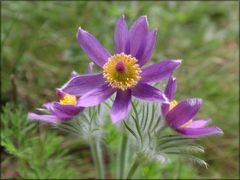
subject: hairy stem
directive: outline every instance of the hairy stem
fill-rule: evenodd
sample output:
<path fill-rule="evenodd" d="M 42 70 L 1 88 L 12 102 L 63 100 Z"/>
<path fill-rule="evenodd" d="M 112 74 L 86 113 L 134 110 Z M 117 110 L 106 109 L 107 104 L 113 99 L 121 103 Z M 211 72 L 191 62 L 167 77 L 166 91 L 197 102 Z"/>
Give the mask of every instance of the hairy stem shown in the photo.
<path fill-rule="evenodd" d="M 91 150 L 92 156 L 94 160 L 94 164 L 97 171 L 97 179 L 102 179 L 106 178 L 104 176 L 104 166 L 103 162 L 102 153 L 101 149 L 100 144 L 97 140 L 94 140 L 94 141 L 90 143 Z"/>
<path fill-rule="evenodd" d="M 127 179 L 131 179 L 135 172 L 139 166 L 140 162 L 139 163 L 138 158 L 136 158 L 129 171 L 127 177 Z"/>
<path fill-rule="evenodd" d="M 123 133 L 122 137 L 121 146 L 120 146 L 118 158 L 119 158 L 118 178 L 116 179 L 121 179 L 125 178 L 125 171 L 126 163 L 127 151 L 128 137 L 127 135 Z"/>

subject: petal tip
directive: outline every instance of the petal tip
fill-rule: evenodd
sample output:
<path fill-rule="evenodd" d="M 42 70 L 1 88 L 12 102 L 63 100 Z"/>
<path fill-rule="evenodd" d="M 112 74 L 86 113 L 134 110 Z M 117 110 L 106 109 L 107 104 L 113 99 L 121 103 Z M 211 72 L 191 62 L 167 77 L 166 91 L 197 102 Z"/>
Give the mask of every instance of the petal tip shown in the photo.
<path fill-rule="evenodd" d="M 175 82 L 176 81 L 176 77 L 172 76 L 171 76 L 169 80 L 172 80 L 170 81 Z"/>
<path fill-rule="evenodd" d="M 35 113 L 29 112 L 28 111 L 27 118 L 27 119 L 31 120 L 35 119 L 33 117 Z"/>
<path fill-rule="evenodd" d="M 217 133 L 221 135 L 225 134 L 224 133 L 222 129 L 218 127 L 216 127 Z"/>
<path fill-rule="evenodd" d="M 79 75 L 74 69 L 71 73 L 71 78 L 75 77 Z M 59 89 L 61 90 L 60 87 Z"/>
<path fill-rule="evenodd" d="M 125 14 L 121 15 L 120 19 L 123 20 L 125 20 L 125 15 L 123 15 Z"/>
<path fill-rule="evenodd" d="M 142 24 L 142 23 L 146 25 L 147 25 L 148 28 L 148 20 L 146 15 L 142 15 L 144 16 L 140 16 L 137 21 L 134 22 L 137 23 L 138 25 L 138 23 Z M 133 27 L 132 25 L 132 27 L 131 30 Z"/>
<path fill-rule="evenodd" d="M 182 60 L 180 59 L 175 60 L 173 61 L 179 64 L 183 63 L 182 62 Z"/>
<path fill-rule="evenodd" d="M 116 24 L 121 23 L 125 22 L 125 15 L 121 15 L 117 22 L 118 23 Z"/>
<path fill-rule="evenodd" d="M 79 26 L 76 34 L 76 37 L 77 39 L 81 30 L 81 26 L 80 28 Z"/>
<path fill-rule="evenodd" d="M 156 37 L 157 34 L 157 28 L 154 28 L 152 32 Z"/>
<path fill-rule="evenodd" d="M 203 102 L 204 101 L 200 98 L 192 98 L 187 100 L 189 105 L 193 106 L 197 105 L 201 105 Z"/>
<path fill-rule="evenodd" d="M 147 15 L 144 15 L 140 17 L 146 22 L 147 26 L 148 27 L 149 27 Z"/>
<path fill-rule="evenodd" d="M 205 120 L 207 121 L 205 126 L 213 121 L 211 120 L 213 119 L 209 118 Z"/>
<path fill-rule="evenodd" d="M 86 31 L 80 27 L 78 29 L 77 36 L 78 36 L 84 33 L 87 33 L 87 31 Z"/>
<path fill-rule="evenodd" d="M 139 18 L 142 18 L 147 20 L 147 15 L 143 15 Z"/>
<path fill-rule="evenodd" d="M 113 124 L 116 124 L 122 121 L 124 119 L 120 117 L 119 119 L 119 117 L 114 115 L 115 114 L 110 114 L 112 121 Z"/>
<path fill-rule="evenodd" d="M 202 104 L 203 103 L 203 99 L 199 98 L 196 99 L 196 100 L 198 104 Z"/>

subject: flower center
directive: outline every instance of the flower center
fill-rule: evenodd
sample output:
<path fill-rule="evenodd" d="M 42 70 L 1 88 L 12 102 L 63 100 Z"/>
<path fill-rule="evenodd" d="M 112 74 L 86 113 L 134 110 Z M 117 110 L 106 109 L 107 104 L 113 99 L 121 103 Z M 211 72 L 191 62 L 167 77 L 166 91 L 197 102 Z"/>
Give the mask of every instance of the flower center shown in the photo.
<path fill-rule="evenodd" d="M 169 111 L 173 109 L 178 103 L 176 100 L 173 100 L 169 107 Z M 192 119 L 188 121 L 180 126 L 179 128 L 184 128 L 189 125 L 194 121 Z"/>
<path fill-rule="evenodd" d="M 141 76 L 140 77 L 141 70 L 138 64 L 137 63 L 137 59 L 131 56 L 132 55 L 127 55 L 123 53 L 119 54 L 117 54 L 110 57 L 103 67 L 103 75 L 106 80 L 106 82 L 110 84 L 113 88 L 117 88 L 123 90 L 134 87 L 138 82 L 140 80 Z"/>
<path fill-rule="evenodd" d="M 61 99 L 60 99 L 59 103 L 60 101 L 60 104 L 65 105 L 76 105 L 77 104 L 77 100 L 76 96 L 68 94 L 64 95 L 65 96 Z"/>

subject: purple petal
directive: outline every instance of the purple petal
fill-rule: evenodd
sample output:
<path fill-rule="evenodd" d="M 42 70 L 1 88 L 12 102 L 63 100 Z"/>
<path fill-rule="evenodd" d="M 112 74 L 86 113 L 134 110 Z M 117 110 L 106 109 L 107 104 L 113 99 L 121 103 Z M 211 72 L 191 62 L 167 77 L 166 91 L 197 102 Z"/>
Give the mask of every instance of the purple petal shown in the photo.
<path fill-rule="evenodd" d="M 33 120 L 39 120 L 50 123 L 56 123 L 60 121 L 58 117 L 57 119 L 57 116 L 53 115 L 41 115 L 33 113 L 29 112 L 31 113 L 28 113 L 28 119 Z"/>
<path fill-rule="evenodd" d="M 144 50 L 146 46 L 147 36 L 149 32 L 148 27 L 147 17 L 145 16 L 141 16 L 133 25 L 130 30 L 129 36 L 130 46 L 130 54 L 138 59 L 140 57 L 141 57 L 140 55 Z"/>
<path fill-rule="evenodd" d="M 164 92 L 167 97 L 171 102 L 172 100 L 173 102 L 174 98 L 176 91 L 177 86 L 176 85 L 176 78 L 174 77 L 170 77 L 167 84 Z"/>
<path fill-rule="evenodd" d="M 216 127 L 207 127 L 203 128 L 186 128 L 178 129 L 177 131 L 185 136 L 192 138 L 197 138 L 205 136 L 207 136 L 215 134 L 223 134 L 223 132 L 220 128 Z"/>
<path fill-rule="evenodd" d="M 153 51 L 155 47 L 156 41 L 157 31 L 155 30 L 152 32 L 148 33 L 147 39 L 146 42 L 146 46 L 144 50 L 145 51 L 141 51 L 137 56 L 138 56 L 138 63 L 141 67 L 142 66 L 151 58 Z"/>
<path fill-rule="evenodd" d="M 170 77 L 175 69 L 181 64 L 181 60 L 164 60 L 157 63 L 156 63 L 147 67 L 142 69 L 142 71 L 141 75 L 142 79 L 140 81 L 144 83 L 151 83 L 158 82 L 166 78 Z"/>
<path fill-rule="evenodd" d="M 194 117 L 196 115 L 200 108 L 202 103 L 202 101 L 201 99 L 193 98 L 191 99 L 189 99 L 182 101 L 178 104 L 170 111 L 167 113 L 166 118 L 167 121 L 171 127 L 177 128 L 184 124 Z"/>
<path fill-rule="evenodd" d="M 82 30 L 84 29 L 79 28 L 77 36 L 78 41 L 80 46 L 84 51 L 95 63 L 101 67 L 105 64 L 107 60 L 111 55 L 96 39 L 95 37 L 86 31 Z"/>
<path fill-rule="evenodd" d="M 93 106 L 97 105 L 104 101 L 112 95 L 116 90 L 112 88 L 106 84 L 100 86 L 85 94 L 80 98 L 77 105 L 80 106 L 86 107 Z"/>
<path fill-rule="evenodd" d="M 132 89 L 132 95 L 136 97 L 147 101 L 162 102 L 169 103 L 169 102 L 166 96 L 158 89 L 151 86 L 147 84 L 141 83 L 140 82 L 137 86 Z"/>
<path fill-rule="evenodd" d="M 173 101 L 176 90 L 176 78 L 172 77 L 170 77 L 168 81 L 168 84 L 167 84 L 164 92 L 166 96 L 169 100 L 169 101 Z M 161 109 L 163 115 L 165 116 L 169 110 L 169 104 L 162 104 Z"/>
<path fill-rule="evenodd" d="M 83 75 L 77 76 L 69 80 L 69 81 L 60 89 L 66 93 L 77 96 L 81 96 L 86 93 L 104 84 L 105 84 L 102 74 L 90 74 L 88 75 Z"/>
<path fill-rule="evenodd" d="M 53 102 L 48 102 L 43 104 L 42 106 L 48 110 L 50 111 L 52 108 L 54 103 L 56 103 L 56 101 L 51 101 Z"/>
<path fill-rule="evenodd" d="M 208 124 L 211 120 L 212 119 L 207 119 L 203 120 L 196 120 L 192 122 L 192 123 L 185 127 L 188 128 L 199 128 L 203 127 Z"/>
<path fill-rule="evenodd" d="M 115 46 L 115 50 L 117 54 L 121 54 L 119 53 L 124 52 L 126 53 L 126 48 L 128 40 L 129 33 L 128 32 L 128 27 L 125 20 L 124 16 L 121 16 L 116 25 L 115 30 L 114 36 Z"/>
<path fill-rule="evenodd" d="M 84 109 L 83 107 L 79 107 L 71 105 L 63 105 L 57 102 L 54 102 L 52 108 L 49 110 L 53 113 L 52 114 L 56 115 L 59 119 L 63 120 L 67 120 L 73 118 L 75 116 Z"/>
<path fill-rule="evenodd" d="M 117 94 L 110 113 L 111 114 L 112 122 L 115 123 L 119 122 L 120 121 L 125 118 L 128 114 L 130 110 L 131 100 L 131 90 L 122 91 L 120 90 L 116 92 L 118 93 Z"/>

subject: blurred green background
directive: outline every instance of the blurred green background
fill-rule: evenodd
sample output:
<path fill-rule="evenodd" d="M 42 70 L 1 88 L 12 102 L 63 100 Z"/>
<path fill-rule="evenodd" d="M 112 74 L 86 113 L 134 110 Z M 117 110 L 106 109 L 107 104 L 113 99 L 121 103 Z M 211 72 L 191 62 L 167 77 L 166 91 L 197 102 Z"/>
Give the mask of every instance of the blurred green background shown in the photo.
<path fill-rule="evenodd" d="M 1 76 L 2 87 L 1 92 L 1 112 L 5 109 L 1 119 L 6 121 L 21 118 L 26 121 L 26 113 L 40 107 L 44 102 L 55 99 L 55 88 L 64 84 L 73 69 L 81 73 L 85 73 L 87 65 L 90 60 L 79 47 L 76 38 L 76 33 L 79 26 L 93 34 L 110 52 L 114 52 L 113 37 L 115 23 L 123 13 L 129 26 L 141 15 L 147 15 L 150 28 L 158 28 L 157 42 L 153 57 L 149 64 L 164 59 L 182 59 L 184 64 L 173 74 L 177 77 L 178 89 L 176 98 L 180 100 L 189 97 L 199 97 L 205 100 L 198 117 L 206 118 L 211 117 L 214 124 L 223 129 L 224 135 L 220 137 L 211 137 L 199 140 L 206 148 L 206 152 L 202 157 L 209 165 L 208 169 L 187 163 L 183 163 L 181 170 L 184 178 L 237 178 L 239 169 L 239 149 L 238 145 L 239 139 L 239 93 L 239 58 L 239 21 L 238 17 L 239 5 L 238 1 L 212 2 L 131 2 L 74 2 L 1 2 L 1 43 L 2 47 Z M 84 149 L 86 145 L 82 145 L 82 151 L 76 153 L 76 143 L 67 146 L 70 150 L 66 154 L 75 154 L 76 158 L 72 159 L 70 165 L 72 177 L 82 177 L 93 171 L 88 155 Z M 3 157 L 0 162 L 3 169 L 1 177 L 7 177 L 9 173 L 16 171 L 25 174 L 17 167 L 22 166 L 17 159 L 22 156 L 17 156 L 5 149 L 1 143 L 1 153 Z M 53 147 L 53 149 L 63 144 L 69 144 L 66 137 L 62 136 Z M 55 134 L 43 127 L 43 131 L 50 137 L 60 138 Z M 77 173 L 79 162 L 75 159 L 80 156 L 84 169 Z M 152 164 L 150 169 L 155 176 L 148 176 L 157 178 L 162 176 L 157 176 L 153 169 L 159 164 Z M 13 108 L 4 107 L 7 103 L 15 104 Z M 174 169 L 176 163 L 172 162 L 168 168 Z M 15 109 L 21 107 L 21 112 Z M 19 134 L 24 133 L 19 130 Z"/>

